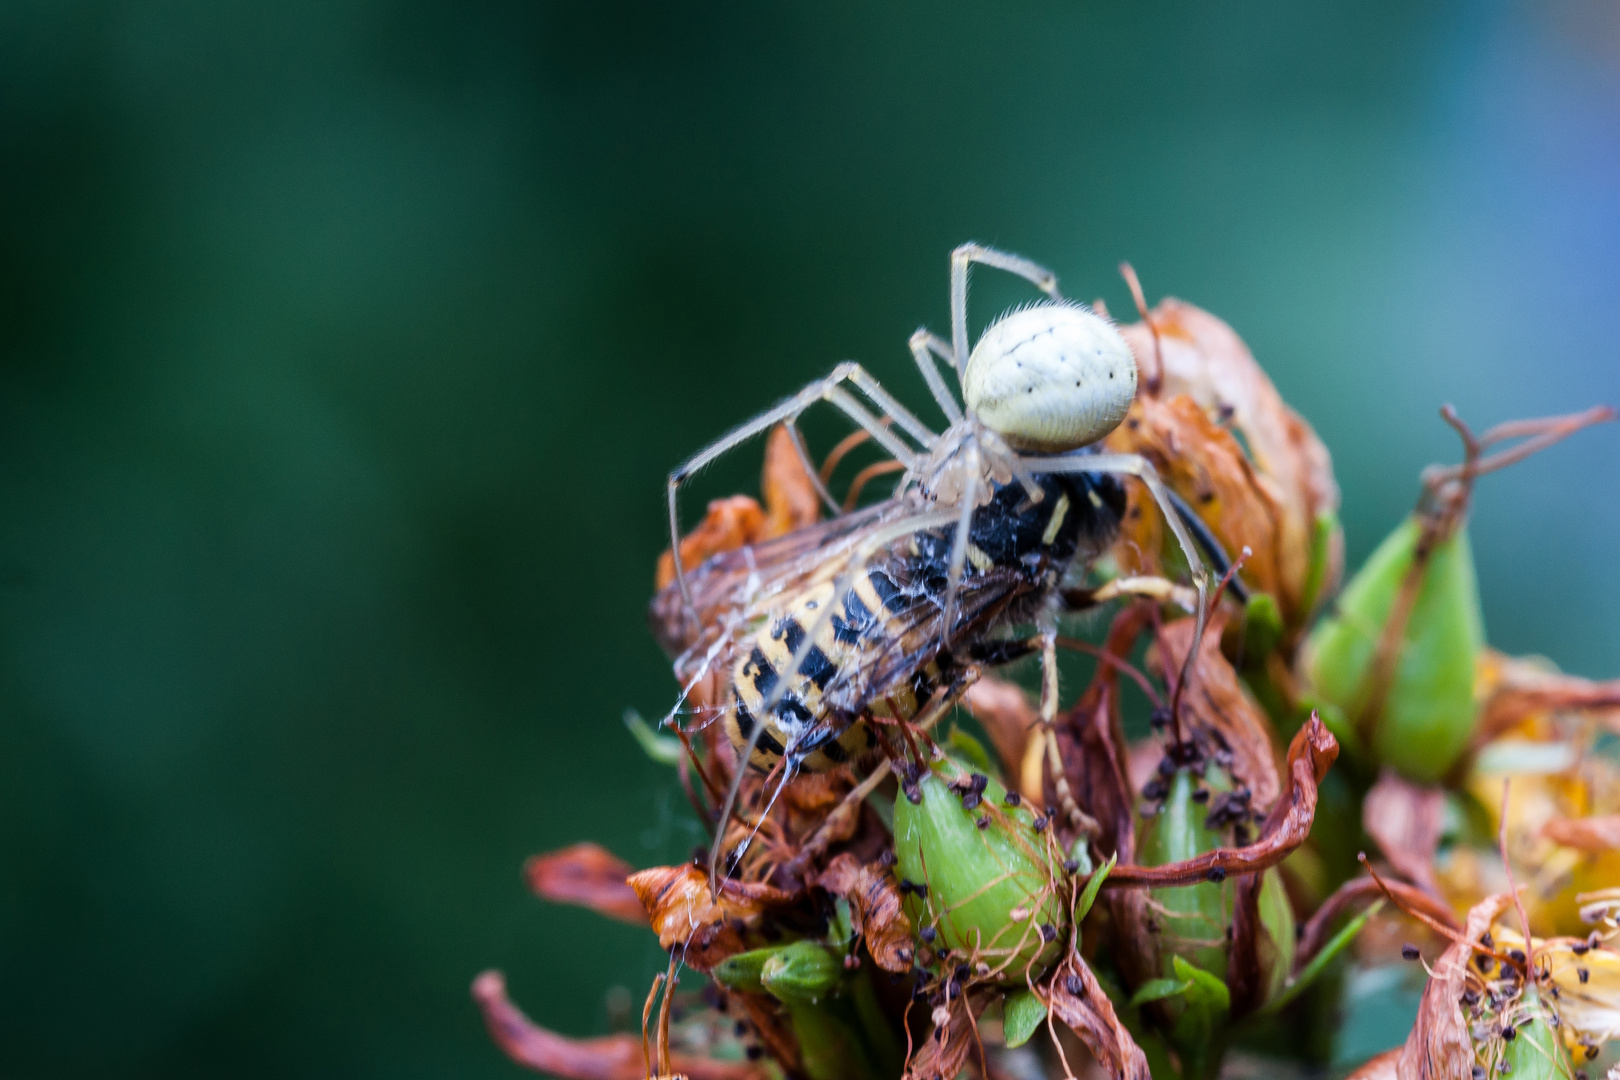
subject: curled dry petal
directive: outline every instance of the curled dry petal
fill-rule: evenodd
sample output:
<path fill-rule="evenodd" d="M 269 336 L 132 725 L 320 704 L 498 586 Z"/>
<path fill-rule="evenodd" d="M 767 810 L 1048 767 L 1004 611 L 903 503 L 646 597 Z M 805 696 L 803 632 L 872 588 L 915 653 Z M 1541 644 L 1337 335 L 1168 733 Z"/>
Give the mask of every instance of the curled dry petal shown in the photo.
<path fill-rule="evenodd" d="M 944 1006 L 949 1009 L 949 1018 L 943 1027 L 935 1026 L 921 1046 L 913 1051 L 904 1073 L 905 1080 L 936 1080 L 941 1077 L 955 1077 L 960 1074 L 977 1048 L 983 1052 L 975 1022 L 991 1000 L 991 994 L 971 991 L 954 997 Z"/>
<path fill-rule="evenodd" d="M 1292 624 L 1300 603 L 1282 581 L 1278 543 L 1279 494 L 1267 479 L 1259 475 L 1230 431 L 1216 423 L 1196 401 L 1185 395 L 1161 398 L 1141 396 L 1134 402 L 1124 422 L 1107 437 L 1106 446 L 1112 452 L 1141 454 L 1152 463 L 1165 483 L 1184 498 L 1232 556 L 1247 546 L 1251 552 L 1243 567 L 1243 579 L 1256 589 L 1277 597 Z M 1167 537 L 1152 499 L 1138 485 L 1132 485 L 1132 497 L 1118 549 L 1124 567 L 1140 574 L 1157 570 L 1154 559 L 1140 564 L 1133 556 L 1139 552 L 1152 556 Z"/>
<path fill-rule="evenodd" d="M 641 926 L 647 925 L 647 915 L 636 893 L 626 881 L 634 869 L 600 846 L 588 841 L 554 852 L 532 857 L 525 863 L 524 874 L 530 889 L 542 898 L 552 902 L 580 905 L 611 918 Z"/>
<path fill-rule="evenodd" d="M 765 515 L 758 502 L 749 496 L 736 495 L 710 502 L 703 523 L 682 538 L 680 547 L 683 570 L 690 570 L 716 554 L 736 549 L 757 541 L 763 530 Z M 673 557 L 667 549 L 659 556 L 655 581 L 657 589 L 662 589 L 675 580 Z"/>
<path fill-rule="evenodd" d="M 1151 327 L 1142 323 L 1121 327 L 1143 370 L 1143 386 L 1163 399 L 1185 393 L 1214 418 L 1226 419 L 1243 435 L 1256 469 L 1277 494 L 1278 508 L 1276 546 L 1278 571 L 1285 586 L 1278 599 L 1286 611 L 1296 610 L 1306 591 L 1313 535 L 1319 518 L 1337 514 L 1339 495 L 1327 449 L 1307 423 L 1285 403 L 1240 337 L 1225 322 L 1191 304 L 1167 298 L 1150 313 Z M 1330 538 L 1323 582 L 1310 599 L 1317 602 L 1334 591 L 1342 568 L 1342 536 L 1335 526 Z"/>
<path fill-rule="evenodd" d="M 1182 862 L 1153 867 L 1118 865 L 1104 884 L 1104 888 L 1185 886 L 1209 880 L 1212 869 L 1227 876 L 1257 873 L 1279 863 L 1307 838 L 1314 818 L 1319 783 L 1338 754 L 1338 743 L 1314 714 L 1293 738 L 1288 755 L 1289 791 L 1272 809 L 1261 829 L 1261 839 L 1241 848 L 1219 848 Z"/>
<path fill-rule="evenodd" d="M 1572 819 L 1555 819 L 1546 823 L 1542 829 L 1542 835 L 1558 844 L 1589 852 L 1598 852 L 1620 850 L 1620 814 Z"/>
<path fill-rule="evenodd" d="M 647 1074 L 641 1039 L 628 1033 L 584 1040 L 565 1037 L 534 1024 L 507 996 L 504 976 L 498 971 L 485 971 L 473 983 L 472 992 L 492 1039 L 515 1063 L 563 1080 L 641 1080 Z M 724 1062 L 676 1053 L 671 1064 L 675 1072 L 696 1080 L 760 1080 L 764 1073 L 755 1066 L 740 1062 Z"/>
<path fill-rule="evenodd" d="M 1109 1077 L 1115 1080 L 1152 1080 L 1145 1055 L 1117 1015 L 1111 1002 L 1082 958 L 1072 948 L 1043 993 L 1052 1016 L 1066 1025 L 1078 1036 Z"/>
<path fill-rule="evenodd" d="M 1303 927 L 1296 954 L 1295 969 L 1301 968 L 1315 956 L 1335 932 L 1335 924 L 1340 917 L 1365 906 L 1385 893 L 1372 877 L 1359 877 L 1345 883 L 1326 899 Z M 1447 904 L 1434 896 L 1402 882 L 1386 880 L 1383 884 L 1403 907 L 1427 915 L 1442 925 L 1457 929 L 1455 916 Z"/>
<path fill-rule="evenodd" d="M 767 912 L 791 907 L 799 896 L 762 884 L 747 884 L 728 880 L 722 882 L 718 901 L 711 896 L 707 874 L 693 865 L 651 868 L 634 874 L 627 880 L 644 907 L 664 949 L 683 947 L 685 963 L 704 972 L 720 961 L 751 946 L 753 936 Z"/>
<path fill-rule="evenodd" d="M 1434 872 L 1434 861 L 1443 828 L 1444 794 L 1438 786 L 1415 784 L 1403 778 L 1392 768 L 1386 767 L 1365 798 L 1362 811 L 1363 825 L 1395 870 L 1408 880 L 1438 897 L 1440 891 Z"/>
<path fill-rule="evenodd" d="M 1251 804 L 1258 808 L 1271 808 L 1278 798 L 1280 786 L 1268 720 L 1219 648 L 1225 623 L 1224 613 L 1212 614 L 1181 701 L 1183 722 L 1213 735 L 1234 755 L 1230 773 L 1251 790 Z M 1165 626 L 1160 634 L 1162 667 L 1171 672 L 1180 672 L 1190 646 L 1196 621 L 1189 616 Z"/>
<path fill-rule="evenodd" d="M 1416 1021 L 1399 1057 L 1397 1071 L 1400 1080 L 1469 1080 L 1476 1060 L 1468 1023 L 1460 1003 L 1473 950 L 1468 943 L 1476 941 L 1485 933 L 1497 915 L 1512 902 L 1506 894 L 1494 894 L 1474 906 L 1468 913 L 1462 932 L 1464 941 L 1454 943 L 1442 954 L 1424 991 Z"/>
<path fill-rule="evenodd" d="M 1016 785 L 1018 779 L 1017 772 L 1024 759 L 1030 732 L 1039 718 L 1037 709 L 1022 689 L 1014 683 L 986 674 L 969 687 L 964 696 L 964 702 L 971 714 L 981 724 L 992 743 L 1008 779 Z"/>
<path fill-rule="evenodd" d="M 877 965 L 891 972 L 908 972 L 912 965 L 912 927 L 901 906 L 901 896 L 896 882 L 888 873 L 860 863 L 853 854 L 846 852 L 832 860 L 817 882 L 820 887 L 848 900 L 856 931 L 865 937 L 867 948 Z"/>

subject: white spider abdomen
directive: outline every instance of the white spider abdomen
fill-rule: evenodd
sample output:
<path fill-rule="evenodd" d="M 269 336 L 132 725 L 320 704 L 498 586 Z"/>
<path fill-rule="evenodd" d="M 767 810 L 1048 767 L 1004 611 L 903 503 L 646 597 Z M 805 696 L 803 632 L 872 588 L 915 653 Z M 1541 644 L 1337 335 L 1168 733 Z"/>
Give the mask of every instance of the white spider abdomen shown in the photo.
<path fill-rule="evenodd" d="M 1066 303 L 1040 304 L 1009 314 L 988 328 L 971 353 L 961 380 L 965 404 L 982 422 L 1016 448 L 1041 452 L 1060 452 L 1091 444 L 1112 431 L 1123 419 L 1136 393 L 1137 367 L 1128 345 L 1112 324 L 1084 306 Z"/>

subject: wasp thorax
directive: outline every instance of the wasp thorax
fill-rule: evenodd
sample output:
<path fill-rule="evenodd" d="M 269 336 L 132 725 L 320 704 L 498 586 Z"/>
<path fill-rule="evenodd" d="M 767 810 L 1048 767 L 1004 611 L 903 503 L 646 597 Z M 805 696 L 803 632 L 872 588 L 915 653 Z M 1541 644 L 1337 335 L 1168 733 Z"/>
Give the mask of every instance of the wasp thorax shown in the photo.
<path fill-rule="evenodd" d="M 1011 445 L 1024 450 L 1059 452 L 1089 445 L 1112 431 L 1123 419 L 1136 393 L 1137 368 L 1129 346 L 1111 323 L 1083 306 L 1062 303 L 1038 305 L 1010 314 L 989 327 L 972 352 L 962 378 L 964 400 L 970 411 Z"/>

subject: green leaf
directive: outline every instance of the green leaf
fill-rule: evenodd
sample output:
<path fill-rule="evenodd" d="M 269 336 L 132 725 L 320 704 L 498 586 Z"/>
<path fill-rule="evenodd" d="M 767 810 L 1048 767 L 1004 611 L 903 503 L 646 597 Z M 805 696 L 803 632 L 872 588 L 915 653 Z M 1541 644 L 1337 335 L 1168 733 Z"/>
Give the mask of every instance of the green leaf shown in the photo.
<path fill-rule="evenodd" d="M 1006 996 L 1003 1011 L 1003 1025 L 1006 1047 L 1015 1048 L 1027 1042 L 1047 1014 L 1046 1005 L 1030 990 L 1022 990 Z"/>
<path fill-rule="evenodd" d="M 1374 917 L 1385 905 L 1385 900 L 1380 898 L 1351 920 L 1312 957 L 1299 972 L 1286 981 L 1281 990 L 1257 1012 L 1257 1016 L 1268 1016 L 1279 1012 L 1308 988 L 1334 958 L 1344 951 L 1370 919 Z"/>
<path fill-rule="evenodd" d="M 679 740 L 671 736 L 657 734 L 635 709 L 626 709 L 623 717 L 625 725 L 649 758 L 660 764 L 672 766 L 677 764 L 684 752 L 684 748 Z"/>
<path fill-rule="evenodd" d="M 1193 986 L 1193 981 L 1167 978 L 1156 978 L 1143 983 L 1132 996 L 1128 1004 L 1128 1008 L 1138 1008 L 1142 1005 L 1184 993 Z"/>
<path fill-rule="evenodd" d="M 1177 976 L 1190 981 L 1195 985 L 1185 994 L 1190 1004 L 1202 1002 L 1213 1011 L 1225 1012 L 1230 1010 L 1230 993 L 1225 983 L 1214 975 L 1187 961 L 1178 955 L 1172 955 L 1172 964 Z"/>
<path fill-rule="evenodd" d="M 1091 909 L 1102 885 L 1117 862 L 1117 852 L 1102 866 L 1092 873 L 1078 900 L 1075 918 L 1077 922 L 1083 920 Z"/>
<path fill-rule="evenodd" d="M 1301 599 L 1301 610 L 1307 614 L 1313 612 L 1321 596 L 1331 558 L 1333 539 L 1340 525 L 1334 511 L 1325 511 L 1318 514 L 1314 523 L 1305 587 Z"/>

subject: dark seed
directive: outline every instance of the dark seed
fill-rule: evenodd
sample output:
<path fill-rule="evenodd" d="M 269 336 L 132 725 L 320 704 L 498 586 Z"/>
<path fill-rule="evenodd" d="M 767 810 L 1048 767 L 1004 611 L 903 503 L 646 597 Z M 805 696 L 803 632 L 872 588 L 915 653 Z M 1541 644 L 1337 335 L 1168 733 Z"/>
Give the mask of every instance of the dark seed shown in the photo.
<path fill-rule="evenodd" d="M 1057 939 L 1058 933 L 1056 927 L 1050 924 L 1039 924 L 1039 931 L 1040 935 L 1045 942 L 1051 942 Z"/>
<path fill-rule="evenodd" d="M 1482 973 L 1491 973 L 1495 962 L 1491 956 L 1482 954 L 1477 957 L 1476 962 L 1477 966 Z"/>
<path fill-rule="evenodd" d="M 1193 802 L 1201 804 L 1209 802 L 1210 797 L 1210 789 L 1200 788 L 1191 793 L 1190 797 Z"/>
<path fill-rule="evenodd" d="M 1047 819 L 1043 816 L 1037 815 L 1032 823 L 1032 827 L 1036 832 L 1040 832 L 1044 830 L 1047 824 Z"/>
<path fill-rule="evenodd" d="M 1158 764 L 1157 770 L 1161 776 L 1167 778 L 1173 775 L 1177 766 L 1170 756 L 1164 756 Z"/>
<path fill-rule="evenodd" d="M 1508 953 L 1509 957 L 1517 964 L 1522 965 L 1526 963 L 1526 955 L 1522 950 L 1516 949 L 1510 949 Z"/>
<path fill-rule="evenodd" d="M 1486 1072 L 1482 1066 L 1476 1065 L 1472 1067 L 1471 1074 L 1472 1080 L 1485 1080 Z"/>
<path fill-rule="evenodd" d="M 1576 968 L 1577 974 L 1580 983 L 1585 984 L 1589 982 L 1589 970 L 1584 968 Z"/>
<path fill-rule="evenodd" d="M 1004 798 L 1004 803 L 1010 807 L 1016 807 L 1020 805 L 1022 800 L 1021 796 L 1018 792 L 1008 791 Z"/>
<path fill-rule="evenodd" d="M 1171 721 L 1171 715 L 1169 709 L 1162 707 L 1153 709 L 1150 715 L 1150 725 L 1156 729 L 1163 729 L 1169 725 Z"/>
<path fill-rule="evenodd" d="M 751 1045 L 746 1048 L 745 1054 L 749 1060 L 757 1060 L 764 1056 L 764 1049 L 756 1045 Z"/>
<path fill-rule="evenodd" d="M 1472 989 L 1466 989 L 1462 995 L 1462 999 L 1463 1003 L 1469 1006 L 1477 1005 L 1480 999 L 1478 992 Z"/>
<path fill-rule="evenodd" d="M 1480 944 L 1489 949 L 1494 947 L 1494 939 L 1490 932 L 1486 931 L 1480 938 Z"/>
<path fill-rule="evenodd" d="M 976 808 L 982 800 L 982 796 L 977 792 L 971 790 L 962 796 L 962 805 L 965 810 L 971 810 Z"/>
<path fill-rule="evenodd" d="M 975 821 L 977 829 L 984 830 L 988 828 L 990 824 L 990 820 L 988 816 L 982 816 Z"/>
<path fill-rule="evenodd" d="M 1502 1038 L 1507 1041 L 1511 1041 L 1516 1038 L 1516 1029 L 1511 1025 L 1505 1025 L 1500 1032 Z"/>
<path fill-rule="evenodd" d="M 1084 988 L 1082 980 L 1077 976 L 1071 975 L 1066 978 L 1065 982 L 1065 986 L 1069 993 L 1077 996 L 1081 994 Z"/>
<path fill-rule="evenodd" d="M 938 935 L 935 927 L 927 926 L 920 929 L 919 936 L 923 942 L 931 944 L 935 941 Z"/>
<path fill-rule="evenodd" d="M 1168 791 L 1166 783 L 1160 779 L 1153 779 L 1143 787 L 1142 794 L 1144 798 L 1157 801 L 1164 798 Z"/>
<path fill-rule="evenodd" d="M 1208 880 L 1218 883 L 1224 881 L 1227 875 L 1226 871 L 1218 866 L 1210 868 L 1207 874 Z"/>
<path fill-rule="evenodd" d="M 1404 943 L 1401 949 L 1401 954 L 1404 960 L 1409 961 L 1416 961 L 1420 959 L 1421 955 L 1419 948 L 1415 944 L 1409 943 Z"/>
<path fill-rule="evenodd" d="M 964 963 L 957 965 L 953 972 L 953 978 L 958 981 L 966 979 L 970 973 L 970 968 L 968 964 Z"/>
<path fill-rule="evenodd" d="M 982 774 L 975 773 L 970 775 L 970 789 L 981 794 L 986 790 L 988 782 L 988 777 Z"/>
<path fill-rule="evenodd" d="M 1065 860 L 1063 865 L 1066 872 L 1073 874 L 1077 873 L 1079 869 L 1079 862 L 1075 859 Z"/>
<path fill-rule="evenodd" d="M 1584 942 L 1579 942 L 1571 946 L 1571 950 L 1576 956 L 1584 955 L 1590 950 L 1590 946 Z"/>
<path fill-rule="evenodd" d="M 740 1038 L 746 1035 L 748 1030 L 748 1024 L 744 1021 L 738 1020 L 734 1027 L 735 1035 Z"/>

